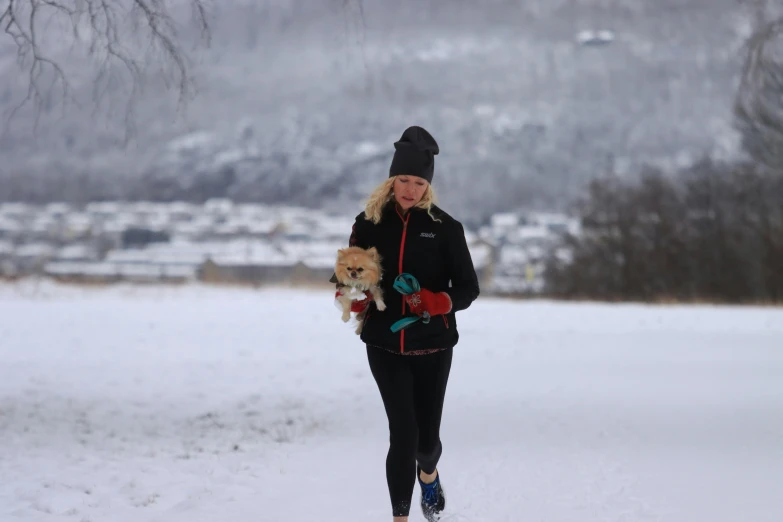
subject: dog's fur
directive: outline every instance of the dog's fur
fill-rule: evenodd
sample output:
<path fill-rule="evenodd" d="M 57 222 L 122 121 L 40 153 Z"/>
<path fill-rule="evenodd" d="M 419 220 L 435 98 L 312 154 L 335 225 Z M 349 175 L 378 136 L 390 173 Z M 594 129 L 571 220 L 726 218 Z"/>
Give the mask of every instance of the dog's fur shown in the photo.
<path fill-rule="evenodd" d="M 358 292 L 369 291 L 375 302 L 378 310 L 382 311 L 386 309 L 380 284 L 382 278 L 381 259 L 377 249 L 373 247 L 366 249 L 354 246 L 338 250 L 335 266 L 335 274 L 338 281 L 339 295 L 337 299 L 341 306 L 343 322 L 349 322 L 351 305 Z M 355 333 L 360 335 L 367 309 L 362 312 L 358 313 L 356 317 L 358 323 Z"/>

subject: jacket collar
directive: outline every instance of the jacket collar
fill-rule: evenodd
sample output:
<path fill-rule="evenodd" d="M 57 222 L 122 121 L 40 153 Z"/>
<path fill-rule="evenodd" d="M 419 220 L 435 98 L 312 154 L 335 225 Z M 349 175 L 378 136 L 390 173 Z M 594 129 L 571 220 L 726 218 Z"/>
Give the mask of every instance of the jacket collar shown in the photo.
<path fill-rule="evenodd" d="M 384 218 L 389 217 L 396 219 L 401 219 L 402 215 L 401 211 L 398 210 L 396 201 L 393 199 L 386 204 L 384 211 Z M 421 214 L 426 214 L 426 210 L 417 207 L 413 207 L 408 211 L 408 215 L 412 215 L 415 216 Z"/>

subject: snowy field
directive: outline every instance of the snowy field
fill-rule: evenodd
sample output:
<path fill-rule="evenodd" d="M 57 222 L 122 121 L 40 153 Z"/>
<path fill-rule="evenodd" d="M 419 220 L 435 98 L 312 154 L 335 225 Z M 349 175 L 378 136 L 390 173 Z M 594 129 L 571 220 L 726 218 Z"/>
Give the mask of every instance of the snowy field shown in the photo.
<path fill-rule="evenodd" d="M 391 520 L 384 473 L 388 431 L 382 405 L 366 363 L 365 352 L 349 326 L 341 323 L 330 291 L 185 287 L 83 289 L 46 284 L 0 285 L 0 521 L 155 522 L 362 522 Z M 462 338 L 455 355 L 444 415 L 442 475 L 452 521 L 512 522 L 780 522 L 783 518 L 783 308 L 692 307 L 514 302 L 481 297 L 472 308 L 458 314 Z M 416 486 L 411 521 L 422 521 Z"/>

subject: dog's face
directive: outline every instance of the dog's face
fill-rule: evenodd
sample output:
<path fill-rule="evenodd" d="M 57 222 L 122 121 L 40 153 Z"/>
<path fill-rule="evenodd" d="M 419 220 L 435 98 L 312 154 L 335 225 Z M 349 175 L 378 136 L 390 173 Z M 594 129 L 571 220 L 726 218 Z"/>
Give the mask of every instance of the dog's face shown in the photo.
<path fill-rule="evenodd" d="M 366 250 L 358 247 L 349 247 L 347 248 L 338 250 L 337 259 L 335 266 L 335 273 L 337 278 L 341 283 L 353 286 L 361 285 L 367 287 L 379 284 L 381 276 L 380 257 L 375 247 Z"/>

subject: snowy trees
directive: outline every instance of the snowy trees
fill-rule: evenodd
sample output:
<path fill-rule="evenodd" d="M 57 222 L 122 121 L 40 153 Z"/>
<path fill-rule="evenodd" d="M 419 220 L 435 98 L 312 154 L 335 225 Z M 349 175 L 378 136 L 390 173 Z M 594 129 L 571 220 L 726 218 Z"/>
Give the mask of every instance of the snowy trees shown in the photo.
<path fill-rule="evenodd" d="M 234 184 L 215 193 L 241 197 L 300 198 L 298 203 L 319 206 L 327 192 L 354 199 L 354 186 L 363 191 L 387 165 L 388 144 L 413 120 L 431 123 L 450 151 L 440 163 L 450 180 L 439 191 L 444 205 L 461 207 L 477 221 L 493 211 L 535 206 L 541 209 L 558 206 L 581 192 L 588 179 L 607 168 L 607 158 L 614 158 L 618 171 L 643 162 L 670 164 L 677 158 L 733 144 L 729 99 L 738 67 L 726 59 L 734 48 L 735 0 L 691 0 L 681 10 L 643 0 L 625 2 L 540 0 L 526 2 L 480 1 L 449 2 L 330 0 L 261 0 L 234 2 L 204 0 L 209 24 L 209 50 L 197 47 L 205 38 L 197 15 L 194 19 L 191 0 L 157 0 L 175 29 L 171 34 L 180 51 L 185 51 L 187 110 L 177 111 L 179 69 L 160 45 L 148 52 L 150 34 L 141 10 L 123 22 L 122 40 L 140 65 L 140 81 L 134 94 L 132 77 L 124 62 L 112 58 L 104 68 L 99 43 L 91 56 L 88 31 L 76 42 L 70 16 L 37 0 L 46 21 L 42 50 L 59 64 L 70 83 L 67 112 L 62 111 L 63 92 L 48 64 L 42 69 L 39 110 L 29 101 L 13 118 L 11 133 L 0 136 L 0 200 L 11 196 L 37 202 L 48 197 L 31 180 L 49 181 L 52 187 L 85 174 L 91 181 L 64 191 L 51 190 L 48 198 L 77 192 L 91 198 L 139 195 L 153 174 L 182 179 L 200 177 L 219 179 L 223 164 L 215 167 L 206 153 L 202 162 L 162 162 L 171 143 L 194 132 L 208 132 L 222 139 L 220 155 L 228 158 L 238 147 L 242 119 L 253 123 L 255 134 L 241 142 L 248 155 L 234 164 Z M 0 30 L 0 119 L 4 122 L 26 96 L 30 70 L 15 65 L 16 43 Z M 581 46 L 573 39 L 581 28 L 607 28 L 617 32 L 612 46 Z M 384 153 L 357 164 L 346 149 L 366 142 L 377 144 Z M 130 153 L 124 142 L 127 127 L 135 131 Z M 478 172 L 485 181 L 479 190 L 469 188 Z M 3 189 L 11 176 L 20 178 L 14 191 Z M 277 164 L 286 165 L 286 183 L 280 183 Z M 132 5 L 132 0 L 103 0 L 109 5 Z M 188 200 L 196 191 L 185 190 L 172 196 Z M 41 114 L 41 124 L 33 130 L 33 110 Z M 300 185 L 319 196 L 305 199 Z M 76 0 L 55 0 L 64 4 L 86 6 Z M 15 5 L 31 5 L 32 0 L 14 0 Z"/>
<path fill-rule="evenodd" d="M 99 107 L 107 93 L 112 93 L 111 105 L 116 104 L 118 91 L 126 93 L 126 122 L 131 125 L 130 112 L 145 75 L 152 70 L 166 88 L 174 88 L 181 103 L 192 95 L 192 80 L 188 59 L 178 25 L 184 8 L 191 8 L 194 23 L 207 41 L 210 35 L 205 0 L 0 0 L 0 37 L 6 36 L 5 43 L 15 46 L 17 66 L 26 78 L 26 96 L 10 111 L 8 124 L 20 110 L 31 103 L 36 118 L 43 112 L 50 112 L 53 107 L 65 102 L 86 103 L 75 96 L 72 84 L 85 84 L 84 69 L 70 70 L 66 64 L 74 65 L 72 57 L 65 59 L 66 49 L 90 63 L 92 87 L 89 107 Z"/>
<path fill-rule="evenodd" d="M 690 168 L 669 175 L 657 170 L 647 169 L 637 182 L 622 181 L 613 176 L 594 181 L 587 196 L 579 202 L 577 209 L 582 225 L 582 235 L 563 238 L 566 246 L 572 253 L 572 261 L 565 263 L 553 257 L 547 268 L 548 291 L 556 296 L 622 300 L 657 301 L 668 300 L 734 302 L 783 302 L 783 192 L 783 178 L 751 164 L 721 164 L 705 159 Z"/>
<path fill-rule="evenodd" d="M 583 235 L 564 238 L 565 245 L 572 253 L 570 263 L 554 256 L 549 263 L 547 274 L 550 293 L 561 296 L 651 301 L 666 300 L 701 300 L 725 302 L 783 302 L 783 147 L 783 19 L 783 4 L 764 0 L 747 0 L 753 22 L 734 102 L 734 125 L 740 133 L 742 148 L 751 161 L 718 163 L 707 158 L 686 169 L 666 173 L 649 169 L 641 173 L 638 182 L 609 177 L 594 181 L 576 209 L 583 225 Z"/>
<path fill-rule="evenodd" d="M 780 95 L 783 90 L 783 19 L 764 23 L 757 29 L 748 41 L 747 52 L 735 103 L 736 123 L 742 137 L 743 148 L 760 164 L 771 169 L 783 170 L 783 100 Z"/>

